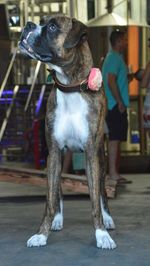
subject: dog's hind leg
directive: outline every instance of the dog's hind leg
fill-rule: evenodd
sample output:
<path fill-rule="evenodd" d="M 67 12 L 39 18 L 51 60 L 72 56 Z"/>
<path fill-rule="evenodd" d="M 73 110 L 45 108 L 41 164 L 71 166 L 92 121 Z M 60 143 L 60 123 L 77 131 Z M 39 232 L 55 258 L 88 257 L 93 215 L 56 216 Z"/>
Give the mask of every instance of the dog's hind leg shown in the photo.
<path fill-rule="evenodd" d="M 33 235 L 27 242 L 27 246 L 29 247 L 36 246 L 42 246 L 46 245 L 47 241 L 54 218 L 56 214 L 58 198 L 59 191 L 60 185 L 61 165 L 61 152 L 57 146 L 57 145 L 53 143 L 53 145 L 49 151 L 49 154 L 47 162 L 47 170 L 48 182 L 47 201 L 45 211 L 42 223 L 39 230 L 37 234 Z"/>
<path fill-rule="evenodd" d="M 98 248 L 107 249 L 113 249 L 117 246 L 113 240 L 108 233 L 103 225 L 100 209 L 100 165 L 99 160 L 100 162 L 99 155 L 99 151 L 98 149 L 96 150 L 93 144 L 89 147 L 88 145 L 88 150 L 91 152 L 86 151 L 85 153 L 86 157 L 86 163 L 87 175 L 89 187 L 90 196 L 92 204 L 92 213 L 94 226 L 96 239 L 97 245 Z"/>
<path fill-rule="evenodd" d="M 99 154 L 100 162 L 99 160 L 100 166 L 100 177 L 101 175 L 100 182 L 100 203 L 102 215 L 103 223 L 106 229 L 115 229 L 115 225 L 113 220 L 110 214 L 110 213 L 108 205 L 108 201 L 106 193 L 105 184 L 105 178 L 106 174 L 105 165 L 105 158 L 104 145 L 102 144 L 100 148 Z"/>
<path fill-rule="evenodd" d="M 51 229 L 53 231 L 58 231 L 62 230 L 63 226 L 63 204 L 62 191 L 61 186 L 60 184 L 58 199 L 57 197 L 57 202 L 56 207 L 54 219 L 53 218 Z"/>

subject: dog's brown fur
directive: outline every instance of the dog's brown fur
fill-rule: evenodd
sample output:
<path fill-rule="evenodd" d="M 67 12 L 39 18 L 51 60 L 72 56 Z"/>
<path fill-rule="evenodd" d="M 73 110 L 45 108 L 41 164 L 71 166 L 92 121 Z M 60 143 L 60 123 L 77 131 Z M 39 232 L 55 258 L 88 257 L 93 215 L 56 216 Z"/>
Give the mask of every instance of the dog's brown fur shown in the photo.
<path fill-rule="evenodd" d="M 106 104 L 104 93 L 102 88 L 97 92 L 93 92 L 89 90 L 79 92 L 77 97 L 81 97 L 88 107 L 88 112 L 85 118 L 88 124 L 88 136 L 85 143 L 83 145 L 83 149 L 85 153 L 86 161 L 86 170 L 92 207 L 92 212 L 94 227 L 96 233 L 97 247 L 108 248 L 114 248 L 115 244 L 106 231 L 104 227 L 111 228 L 115 227 L 109 214 L 104 186 L 105 170 L 104 147 L 103 133 Z M 88 43 L 85 37 L 87 33 L 85 25 L 78 21 L 59 15 L 54 17 L 54 21 L 59 29 L 59 33 L 55 37 L 50 40 L 50 48 L 56 56 L 53 56 L 51 60 L 46 62 L 50 67 L 55 69 L 57 78 L 63 84 L 73 86 L 76 84 L 80 84 L 88 76 L 93 64 L 92 58 Z M 28 246 L 38 246 L 46 244 L 46 241 L 50 231 L 51 227 L 54 229 L 53 224 L 56 216 L 61 213 L 61 208 L 60 204 L 61 198 L 61 187 L 60 183 L 62 159 L 61 155 L 62 149 L 58 140 L 56 137 L 54 123 L 56 126 L 56 111 L 59 107 L 58 93 L 55 87 L 51 92 L 47 105 L 46 124 L 46 135 L 49 152 L 47 164 L 48 187 L 47 194 L 47 200 L 45 212 L 41 226 L 37 234 L 32 237 L 28 242 Z M 37 39 L 32 29 L 34 25 L 28 25 L 28 28 L 24 30 L 21 41 L 21 43 L 25 43 L 26 47 L 21 48 L 23 52 L 29 55 L 33 58 L 43 61 L 46 59 L 40 55 L 45 52 L 44 51 L 42 38 L 38 40 L 41 46 L 40 51 L 36 44 Z M 53 19 L 53 18 L 49 18 L 44 21 L 48 26 Z M 33 36 L 32 40 L 26 35 L 32 31 Z M 81 109 L 78 105 L 73 112 L 75 117 L 78 109 Z M 63 92 L 61 96 L 64 102 L 67 96 Z M 40 240 L 40 236 L 45 236 L 45 241 Z M 103 210 L 103 216 L 102 218 L 100 210 L 102 206 Z M 111 221 L 104 216 L 107 214 L 111 220 Z M 66 103 L 66 107 L 72 103 Z M 78 124 L 79 130 L 82 125 Z M 68 123 L 67 127 L 72 126 Z M 101 205 L 100 202 L 100 194 L 101 196 Z M 32 54 L 31 51 L 30 46 L 32 49 Z"/>

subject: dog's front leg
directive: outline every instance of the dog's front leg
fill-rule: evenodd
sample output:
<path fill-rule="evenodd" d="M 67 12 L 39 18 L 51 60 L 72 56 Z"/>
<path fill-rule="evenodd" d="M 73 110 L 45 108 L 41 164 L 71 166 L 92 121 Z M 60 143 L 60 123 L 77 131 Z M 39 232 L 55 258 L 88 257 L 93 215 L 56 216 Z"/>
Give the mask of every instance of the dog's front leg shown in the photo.
<path fill-rule="evenodd" d="M 52 222 L 51 229 L 53 231 L 58 231 L 62 230 L 63 226 L 63 203 L 62 192 L 61 183 L 59 186 L 59 192 L 56 202 L 55 214 L 54 218 Z"/>
<path fill-rule="evenodd" d="M 101 143 L 99 153 L 100 172 L 100 203 L 102 215 L 103 221 L 103 225 L 104 225 L 106 229 L 115 229 L 115 225 L 113 220 L 110 214 L 110 213 L 108 205 L 108 201 L 105 186 L 105 179 L 106 175 L 105 162 L 105 156 L 104 147 L 104 143 Z"/>
<path fill-rule="evenodd" d="M 112 239 L 109 234 L 106 230 L 103 225 L 102 220 L 100 209 L 100 170 L 99 155 L 99 151 L 94 149 L 93 147 L 88 147 L 88 151 L 85 152 L 86 158 L 86 169 L 89 187 L 90 196 L 92 204 L 92 213 L 94 226 L 96 239 L 97 245 L 98 248 L 107 249 L 112 249 L 116 247 L 115 243 Z"/>
<path fill-rule="evenodd" d="M 57 145 L 53 144 L 53 145 L 49 150 L 49 154 L 47 162 L 47 168 L 48 184 L 47 199 L 45 211 L 42 223 L 39 230 L 37 234 L 33 235 L 27 242 L 27 246 L 29 247 L 34 246 L 42 246 L 46 245 L 48 236 L 49 236 L 50 230 L 52 226 L 52 224 L 56 217 L 54 217 L 58 214 L 59 206 L 60 185 L 61 167 L 61 152 L 58 147 Z"/>

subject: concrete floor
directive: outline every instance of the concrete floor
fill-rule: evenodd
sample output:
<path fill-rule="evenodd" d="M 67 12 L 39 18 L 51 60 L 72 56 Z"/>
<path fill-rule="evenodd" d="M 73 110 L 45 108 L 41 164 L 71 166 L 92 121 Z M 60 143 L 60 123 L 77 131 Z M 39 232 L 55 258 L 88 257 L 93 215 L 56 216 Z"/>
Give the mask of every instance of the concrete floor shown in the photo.
<path fill-rule="evenodd" d="M 44 202 L 45 188 L 29 185 L 0 182 L 0 266 L 79 266 L 101 266 L 105 265 L 110 266 L 150 266 L 150 178 L 150 174 L 141 174 L 137 175 L 124 175 L 134 183 L 118 188 L 117 198 L 109 201 L 110 209 L 116 225 L 116 230 L 109 232 L 117 244 L 116 250 L 103 250 L 96 248 L 94 233 L 91 217 L 91 205 L 88 196 L 82 195 L 64 196 L 64 229 L 60 232 L 52 232 L 49 238 L 47 246 L 40 248 L 26 248 L 26 241 L 31 235 L 35 233 L 41 221 L 44 208 Z"/>

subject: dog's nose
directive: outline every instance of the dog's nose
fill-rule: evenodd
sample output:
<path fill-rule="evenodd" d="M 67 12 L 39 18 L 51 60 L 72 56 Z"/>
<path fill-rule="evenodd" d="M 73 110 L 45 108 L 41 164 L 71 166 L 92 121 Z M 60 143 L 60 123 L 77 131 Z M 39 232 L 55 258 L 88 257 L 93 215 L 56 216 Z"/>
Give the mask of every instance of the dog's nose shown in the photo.
<path fill-rule="evenodd" d="M 31 30 L 34 30 L 36 28 L 36 24 L 35 24 L 32 22 L 27 22 L 26 27 L 27 28 Z"/>

